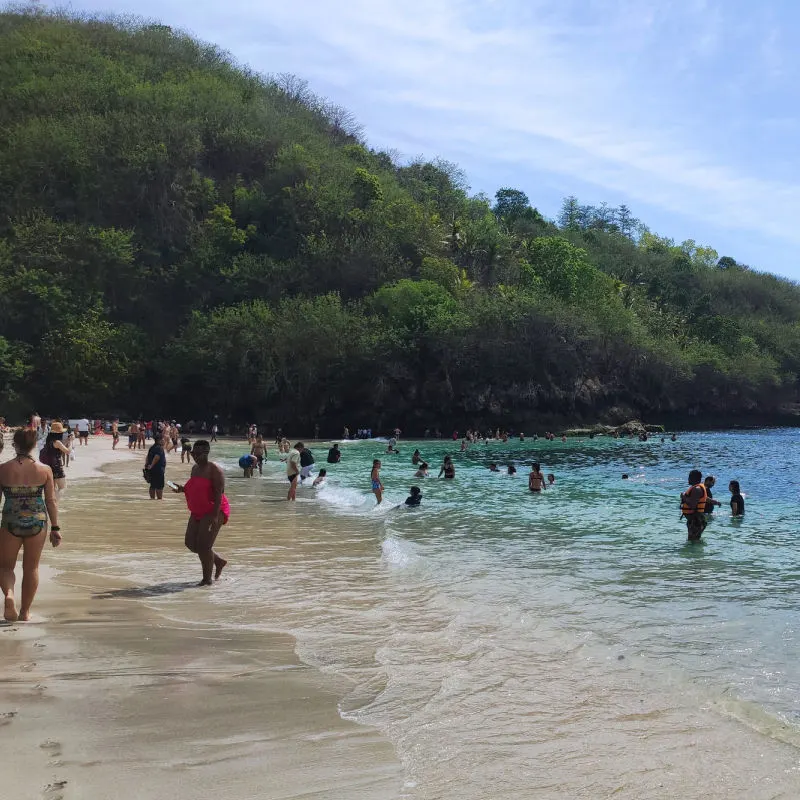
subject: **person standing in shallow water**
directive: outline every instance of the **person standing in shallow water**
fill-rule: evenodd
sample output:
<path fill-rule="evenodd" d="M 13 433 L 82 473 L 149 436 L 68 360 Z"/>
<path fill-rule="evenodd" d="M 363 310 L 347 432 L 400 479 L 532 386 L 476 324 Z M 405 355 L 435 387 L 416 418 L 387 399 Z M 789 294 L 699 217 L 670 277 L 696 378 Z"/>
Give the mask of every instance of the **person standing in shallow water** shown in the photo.
<path fill-rule="evenodd" d="M 376 497 L 377 503 L 379 505 L 382 501 L 382 496 L 384 489 L 384 487 L 381 481 L 380 476 L 381 460 L 374 459 L 371 474 L 371 488 Z"/>
<path fill-rule="evenodd" d="M 530 474 L 529 475 L 529 489 L 531 492 L 538 493 L 547 489 L 547 483 L 544 476 L 541 471 L 540 464 L 537 462 L 532 465 Z"/>
<path fill-rule="evenodd" d="M 4 499 L 0 524 L 0 586 L 4 599 L 4 619 L 9 622 L 29 620 L 31 606 L 38 588 L 38 570 L 41 554 L 48 536 L 48 518 L 51 526 L 49 538 L 53 547 L 57 547 L 61 542 L 55 486 L 51 468 L 36 461 L 31 454 L 37 443 L 37 430 L 29 428 L 15 431 L 13 444 L 16 455 L 12 460 L 0 465 L 0 485 Z M 21 548 L 23 553 L 22 563 L 23 573 L 21 603 L 18 613 L 14 596 L 16 562 Z"/>
<path fill-rule="evenodd" d="M 702 480 L 702 473 L 698 470 L 692 470 L 689 474 L 688 480 L 690 487 L 687 491 L 681 494 L 681 509 L 682 515 L 686 520 L 687 525 L 688 541 L 693 542 L 700 541 L 702 534 L 706 527 L 707 521 L 705 514 L 707 503 L 707 490 Z"/>
<path fill-rule="evenodd" d="M 443 475 L 446 480 L 451 480 L 455 478 L 455 467 L 450 455 L 444 457 L 444 458 L 438 477 L 442 478 Z"/>
<path fill-rule="evenodd" d="M 730 504 L 733 517 L 740 517 L 744 515 L 745 511 L 745 504 L 744 499 L 741 493 L 739 481 L 735 480 L 729 481 L 729 490 L 731 494 Z"/>
<path fill-rule="evenodd" d="M 197 554 L 202 568 L 202 579 L 198 585 L 203 586 L 212 585 L 212 572 L 214 581 L 218 579 L 227 563 L 213 548 L 220 528 L 228 522 L 230 515 L 230 505 L 224 493 L 225 483 L 224 473 L 217 465 L 209 461 L 210 445 L 208 441 L 200 440 L 195 443 L 192 452 L 192 456 L 195 462 L 190 478 L 184 486 L 178 485 L 173 491 L 184 494 L 190 514 L 185 536 L 185 546 L 192 552 Z"/>
<path fill-rule="evenodd" d="M 149 450 L 146 459 L 145 469 L 149 471 L 149 495 L 151 499 L 163 500 L 163 491 L 165 484 L 166 456 L 163 446 L 163 436 L 157 435 L 153 444 Z"/>
<path fill-rule="evenodd" d="M 707 497 L 706 502 L 705 513 L 708 515 L 713 514 L 714 506 L 721 506 L 721 502 L 713 499 L 712 490 L 716 482 L 714 475 L 710 475 L 705 478 L 704 483 Z"/>
<path fill-rule="evenodd" d="M 305 448 L 303 442 L 298 442 L 288 455 L 287 462 L 287 476 L 290 486 L 287 496 L 287 501 L 295 501 L 297 486 L 301 470 L 301 455 Z"/>

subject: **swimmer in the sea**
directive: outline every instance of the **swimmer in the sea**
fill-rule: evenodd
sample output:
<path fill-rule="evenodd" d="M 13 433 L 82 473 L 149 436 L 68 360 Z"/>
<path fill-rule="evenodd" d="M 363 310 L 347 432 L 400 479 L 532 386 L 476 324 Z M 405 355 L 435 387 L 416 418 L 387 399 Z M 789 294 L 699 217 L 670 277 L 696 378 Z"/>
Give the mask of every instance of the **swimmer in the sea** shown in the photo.
<path fill-rule="evenodd" d="M 429 477 L 429 465 L 423 461 L 419 466 L 417 471 L 413 477 L 420 478 L 425 478 Z"/>
<path fill-rule="evenodd" d="M 451 480 L 455 478 L 455 468 L 451 456 L 444 456 L 444 459 L 438 476 L 440 479 L 443 475 L 446 480 Z"/>
<path fill-rule="evenodd" d="M 547 475 L 548 486 L 553 486 L 555 483 L 555 476 L 552 472 Z"/>
<path fill-rule="evenodd" d="M 410 495 L 405 501 L 405 505 L 409 507 L 415 507 L 421 504 L 422 497 L 422 493 L 419 487 L 413 485 L 410 489 Z"/>
<path fill-rule="evenodd" d="M 489 464 L 488 468 L 490 472 L 499 472 L 499 470 L 496 463 L 493 462 Z"/>
<path fill-rule="evenodd" d="M 541 471 L 539 463 L 534 463 L 531 468 L 531 471 L 529 477 L 529 490 L 535 493 L 539 493 L 547 488 L 545 478 Z"/>
<path fill-rule="evenodd" d="M 509 464 L 507 472 L 509 476 L 515 476 L 517 472 L 516 468 L 513 464 Z"/>
<path fill-rule="evenodd" d="M 312 484 L 312 488 L 315 488 L 319 486 L 324 484 L 326 479 L 327 474 L 327 470 L 323 468 L 319 471 L 318 475 L 314 480 Z"/>
<path fill-rule="evenodd" d="M 374 459 L 371 474 L 371 488 L 376 497 L 377 503 L 379 505 L 382 501 L 382 496 L 384 489 L 384 487 L 381 481 L 380 476 L 381 461 L 377 459 Z"/>
<path fill-rule="evenodd" d="M 729 482 L 729 490 L 731 494 L 730 504 L 733 517 L 743 516 L 745 512 L 745 502 L 741 493 L 739 481 L 733 480 Z"/>

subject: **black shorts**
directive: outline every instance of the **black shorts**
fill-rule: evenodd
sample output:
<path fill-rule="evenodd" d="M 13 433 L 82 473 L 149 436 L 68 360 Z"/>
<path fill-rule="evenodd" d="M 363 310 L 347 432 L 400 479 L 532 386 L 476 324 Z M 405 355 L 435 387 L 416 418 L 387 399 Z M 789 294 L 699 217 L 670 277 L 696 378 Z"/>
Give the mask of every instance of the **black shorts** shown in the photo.
<path fill-rule="evenodd" d="M 298 478 L 299 477 L 299 473 L 297 473 L 292 476 L 287 476 L 287 480 L 291 483 L 295 482 Z"/>
<path fill-rule="evenodd" d="M 165 471 L 157 470 L 150 470 L 150 488 L 156 490 L 163 490 L 165 486 Z"/>
<path fill-rule="evenodd" d="M 699 541 L 707 525 L 707 521 L 704 514 L 697 513 L 686 516 L 687 529 L 689 541 Z"/>
<path fill-rule="evenodd" d="M 88 439 L 89 433 L 88 431 L 79 431 L 79 437 Z"/>

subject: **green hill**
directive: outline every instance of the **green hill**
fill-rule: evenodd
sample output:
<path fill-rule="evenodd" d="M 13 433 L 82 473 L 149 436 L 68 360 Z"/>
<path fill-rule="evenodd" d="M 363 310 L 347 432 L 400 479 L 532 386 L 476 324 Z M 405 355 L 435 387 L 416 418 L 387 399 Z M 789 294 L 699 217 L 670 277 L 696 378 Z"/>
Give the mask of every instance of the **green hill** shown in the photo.
<path fill-rule="evenodd" d="M 235 64 L 225 53 L 163 26 L 11 11 L 0 16 L 0 411 L 74 412 L 116 408 L 136 413 L 260 420 L 288 426 L 321 421 L 323 432 L 343 425 L 395 426 L 528 425 L 641 416 L 654 420 L 774 420 L 798 399 L 800 291 L 794 284 L 750 269 L 693 242 L 677 244 L 650 233 L 626 208 L 586 207 L 569 197 L 558 221 L 545 220 L 518 189 L 500 189 L 494 200 L 469 194 L 464 174 L 445 161 L 397 164 L 390 155 L 370 149 L 348 111 L 315 97 L 302 80 L 288 76 L 265 78 Z"/>

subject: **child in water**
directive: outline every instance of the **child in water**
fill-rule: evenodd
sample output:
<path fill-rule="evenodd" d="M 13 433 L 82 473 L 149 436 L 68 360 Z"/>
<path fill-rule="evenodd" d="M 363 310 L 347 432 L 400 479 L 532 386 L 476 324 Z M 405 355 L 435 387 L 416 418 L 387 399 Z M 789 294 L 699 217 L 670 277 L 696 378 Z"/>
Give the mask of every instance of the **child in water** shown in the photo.
<path fill-rule="evenodd" d="M 243 478 L 252 478 L 254 474 L 254 470 L 258 460 L 253 456 L 249 454 L 244 454 L 239 460 L 239 465 L 243 470 Z"/>
<path fill-rule="evenodd" d="M 555 483 L 555 476 L 552 472 L 547 475 L 548 485 L 552 487 Z"/>
<path fill-rule="evenodd" d="M 743 516 L 745 512 L 745 505 L 743 497 L 740 490 L 740 486 L 739 481 L 733 480 L 729 482 L 729 490 L 731 494 L 730 506 L 734 517 Z"/>
<path fill-rule="evenodd" d="M 420 488 L 416 486 L 412 486 L 410 489 L 410 495 L 405 501 L 405 505 L 409 507 L 416 507 L 420 505 L 422 498 L 422 494 Z"/>
<path fill-rule="evenodd" d="M 420 478 L 425 478 L 429 477 L 429 465 L 423 461 L 419 466 L 417 471 L 413 477 Z"/>
<path fill-rule="evenodd" d="M 382 501 L 382 495 L 384 487 L 380 479 L 380 475 L 381 461 L 377 459 L 374 459 L 371 474 L 371 488 L 376 497 L 377 503 L 379 505 Z"/>
<path fill-rule="evenodd" d="M 312 484 L 312 488 L 315 488 L 319 486 L 324 484 L 326 479 L 327 474 L 327 470 L 323 468 L 319 471 L 318 475 L 314 480 Z"/>

